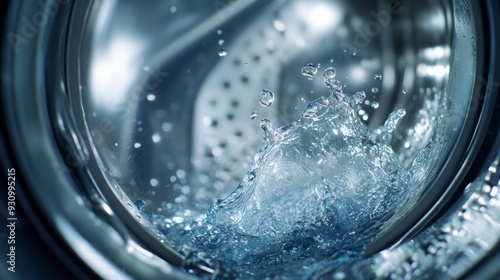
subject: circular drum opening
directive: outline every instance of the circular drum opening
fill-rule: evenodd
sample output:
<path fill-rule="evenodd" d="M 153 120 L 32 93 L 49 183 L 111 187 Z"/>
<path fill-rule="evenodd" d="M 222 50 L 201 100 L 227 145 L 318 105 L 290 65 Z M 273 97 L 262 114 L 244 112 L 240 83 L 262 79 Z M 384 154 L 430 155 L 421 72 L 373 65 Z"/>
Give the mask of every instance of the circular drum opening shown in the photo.
<path fill-rule="evenodd" d="M 17 120 L 21 127 L 37 118 L 50 141 L 38 148 L 56 151 L 51 159 L 37 150 L 28 153 L 57 172 L 54 189 L 68 179 L 68 193 L 57 199 L 39 199 L 44 214 L 53 212 L 45 206 L 70 196 L 113 229 L 108 238 L 123 241 L 108 244 L 106 256 L 124 249 L 131 257 L 111 257 L 110 265 L 132 263 L 135 257 L 149 264 L 151 270 L 133 265 L 128 273 L 187 277 L 184 272 L 203 277 L 319 277 L 413 238 L 449 206 L 469 182 L 464 181 L 491 123 L 496 92 L 489 90 L 486 33 L 479 4 L 460 0 L 415 1 L 239 1 L 196 2 L 192 1 L 151 1 L 146 5 L 132 1 L 54 2 L 36 8 L 26 4 L 13 5 L 20 13 L 31 14 L 41 7 L 57 7 L 57 11 L 35 37 L 40 44 L 20 49 L 23 55 L 8 59 L 15 69 L 13 83 L 4 83 L 6 89 L 21 93 L 21 70 L 35 62 L 33 79 L 46 80 L 45 90 L 28 105 L 13 96 L 4 99 L 19 108 L 30 107 L 34 114 Z M 71 221 L 92 219 L 65 208 Z M 12 136 L 11 143 L 33 133 L 27 128 Z M 29 53 L 35 53 L 42 60 L 29 61 Z M 104 264 L 98 273 L 109 276 Z M 19 159 L 20 165 L 27 164 L 28 157 Z M 67 29 L 50 28 L 62 23 Z M 81 258 L 93 266 L 89 256 Z"/>

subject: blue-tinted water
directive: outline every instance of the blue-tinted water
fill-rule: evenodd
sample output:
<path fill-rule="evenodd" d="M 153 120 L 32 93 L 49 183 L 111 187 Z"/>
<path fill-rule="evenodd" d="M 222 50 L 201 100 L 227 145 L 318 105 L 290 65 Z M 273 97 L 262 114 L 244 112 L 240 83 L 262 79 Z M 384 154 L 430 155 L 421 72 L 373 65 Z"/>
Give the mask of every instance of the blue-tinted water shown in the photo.
<path fill-rule="evenodd" d="M 205 215 L 183 215 L 172 217 L 154 216 L 172 246 L 186 256 L 186 267 L 203 265 L 216 270 L 219 278 L 261 279 L 265 277 L 292 278 L 308 278 L 359 259 L 363 255 L 366 244 L 378 234 L 384 224 L 404 200 L 412 180 L 411 171 L 403 167 L 394 151 L 389 146 L 393 131 L 399 121 L 405 114 L 404 110 L 393 112 L 383 127 L 371 131 L 362 123 L 354 109 L 364 99 L 365 93 L 360 90 L 354 94 L 345 94 L 339 81 L 335 79 L 335 69 L 329 68 L 324 71 L 324 83 L 330 90 L 330 95 L 312 101 L 297 120 L 286 126 L 274 129 L 270 120 L 264 119 L 261 124 L 265 137 L 250 169 L 243 180 L 229 196 L 212 205 Z"/>

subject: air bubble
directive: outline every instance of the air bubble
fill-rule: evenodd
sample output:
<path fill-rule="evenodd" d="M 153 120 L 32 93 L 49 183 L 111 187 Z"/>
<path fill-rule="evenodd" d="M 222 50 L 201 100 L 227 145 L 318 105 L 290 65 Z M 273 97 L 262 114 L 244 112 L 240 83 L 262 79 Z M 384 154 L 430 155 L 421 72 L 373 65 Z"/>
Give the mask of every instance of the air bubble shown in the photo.
<path fill-rule="evenodd" d="M 250 115 L 250 119 L 252 120 L 256 119 L 257 115 L 257 111 L 253 111 Z"/>
<path fill-rule="evenodd" d="M 134 145 L 134 148 L 140 148 L 142 146 L 141 143 L 135 142 L 137 143 L 134 143 L 133 147 Z"/>
<path fill-rule="evenodd" d="M 375 74 L 374 77 L 375 80 L 382 80 L 382 74 Z"/>
<path fill-rule="evenodd" d="M 371 91 L 373 92 L 371 93 L 378 93 L 379 92 L 379 88 L 377 87 L 372 87 Z"/>
<path fill-rule="evenodd" d="M 259 102 L 262 106 L 267 107 L 271 106 L 273 104 L 274 100 L 274 93 L 268 89 L 262 89 L 259 95 Z"/>

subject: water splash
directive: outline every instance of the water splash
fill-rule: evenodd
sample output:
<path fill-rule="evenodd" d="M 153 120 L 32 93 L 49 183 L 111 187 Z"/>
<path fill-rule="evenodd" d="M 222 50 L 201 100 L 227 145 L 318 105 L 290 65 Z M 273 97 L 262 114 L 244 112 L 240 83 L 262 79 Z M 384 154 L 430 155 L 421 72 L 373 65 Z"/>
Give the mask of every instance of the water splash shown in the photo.
<path fill-rule="evenodd" d="M 362 257 L 365 245 L 376 236 L 380 229 L 403 201 L 411 182 L 411 172 L 403 167 L 396 154 L 389 145 L 397 124 L 405 115 L 405 110 L 399 110 L 391 114 L 383 126 L 371 132 L 361 120 L 354 109 L 367 97 L 364 91 L 358 91 L 353 94 L 344 94 L 342 83 L 336 79 L 335 68 L 327 68 L 323 76 L 325 84 L 330 90 L 330 95 L 311 101 L 298 119 L 286 126 L 274 128 L 270 119 L 263 119 L 260 124 L 265 134 L 263 142 L 249 170 L 243 180 L 227 198 L 219 200 L 203 215 L 170 225 L 165 232 L 173 247 L 179 249 L 187 258 L 187 264 L 211 263 L 221 275 L 232 273 L 230 277 L 251 278 L 262 278 L 291 270 L 304 279 L 324 269 L 333 269 Z M 258 102 L 267 107 L 271 105 L 274 97 L 271 91 L 263 89 Z"/>

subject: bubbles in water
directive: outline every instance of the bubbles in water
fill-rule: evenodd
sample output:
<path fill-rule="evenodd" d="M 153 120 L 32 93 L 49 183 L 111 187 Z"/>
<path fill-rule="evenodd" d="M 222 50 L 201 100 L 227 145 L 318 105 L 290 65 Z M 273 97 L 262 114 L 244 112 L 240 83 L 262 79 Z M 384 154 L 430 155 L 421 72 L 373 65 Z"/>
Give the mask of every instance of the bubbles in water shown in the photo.
<path fill-rule="evenodd" d="M 218 53 L 219 57 L 223 57 L 227 55 L 228 54 L 226 50 L 224 49 L 222 49 L 218 51 Z"/>
<path fill-rule="evenodd" d="M 382 74 L 375 74 L 374 77 L 375 80 L 382 80 Z"/>
<path fill-rule="evenodd" d="M 218 42 L 219 47 L 220 46 L 224 44 L 226 42 L 222 39 L 219 39 Z"/>
<path fill-rule="evenodd" d="M 137 143 L 134 143 L 133 147 L 134 145 L 134 148 L 140 148 L 142 146 L 141 143 L 135 142 Z"/>
<path fill-rule="evenodd" d="M 219 29 L 216 31 L 218 35 L 222 35 L 222 30 Z"/>
<path fill-rule="evenodd" d="M 134 203 L 135 206 L 140 213 L 144 213 L 146 208 L 146 203 L 142 200 L 136 200 Z"/>
<path fill-rule="evenodd" d="M 405 89 L 403 89 L 402 92 L 403 94 L 407 94 L 407 90 Z"/>
<path fill-rule="evenodd" d="M 310 63 L 303 67 L 301 70 L 302 75 L 308 77 L 309 80 L 312 80 L 315 75 L 316 75 L 318 71 L 319 65 L 318 66 Z"/>
<path fill-rule="evenodd" d="M 256 120 L 257 115 L 257 111 L 253 111 L 250 115 L 250 119 L 254 120 L 255 118 Z"/>
<path fill-rule="evenodd" d="M 262 106 L 267 107 L 271 106 L 273 104 L 274 100 L 274 93 L 268 89 L 262 89 L 259 95 L 259 102 Z"/>
<path fill-rule="evenodd" d="M 177 7 L 175 6 L 171 6 L 170 11 L 173 15 L 174 12 L 175 14 L 177 10 Z"/>
<path fill-rule="evenodd" d="M 379 91 L 378 87 L 372 87 L 371 91 L 373 92 L 371 93 L 378 93 Z"/>

